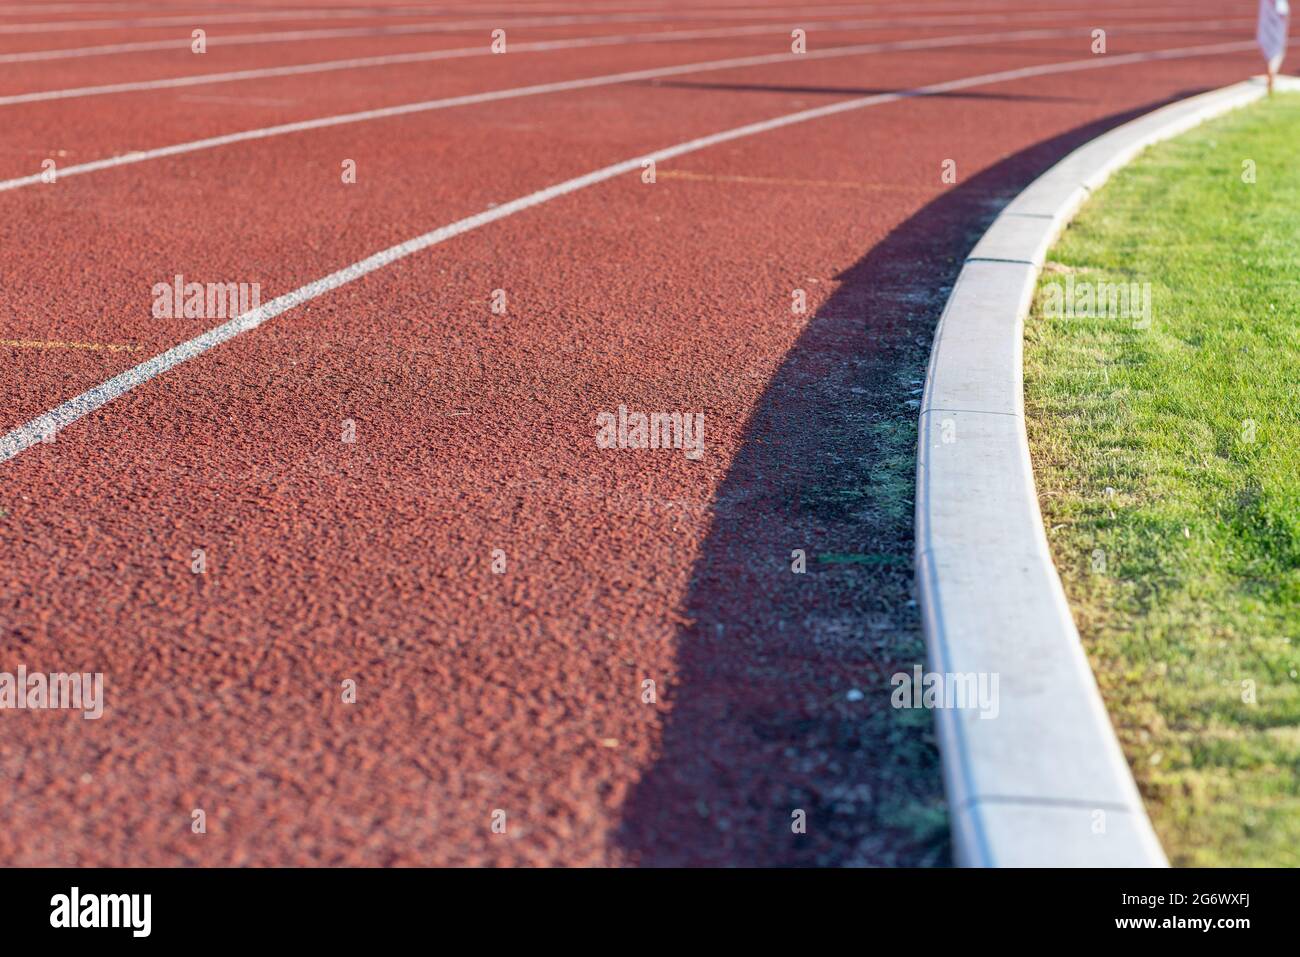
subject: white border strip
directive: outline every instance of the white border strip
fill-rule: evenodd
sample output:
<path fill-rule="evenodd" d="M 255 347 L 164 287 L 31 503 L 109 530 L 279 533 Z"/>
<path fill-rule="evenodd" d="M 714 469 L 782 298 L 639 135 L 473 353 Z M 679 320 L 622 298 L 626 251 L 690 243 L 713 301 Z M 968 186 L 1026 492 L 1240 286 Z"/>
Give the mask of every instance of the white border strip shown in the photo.
<path fill-rule="evenodd" d="M 917 581 L 931 671 L 998 674 L 1000 713 L 992 720 L 955 710 L 936 709 L 956 861 L 965 866 L 1165 866 L 1166 861 L 1107 716 L 1052 559 L 1038 504 L 1024 422 L 1021 355 L 1023 328 L 1047 250 L 1090 194 L 1145 148 L 1265 95 L 1259 78 L 1175 103 L 1106 133 L 1070 154 L 1013 199 L 966 259 L 936 330 L 920 417 L 916 504 Z M 1279 88 L 1300 87 L 1300 80 L 1280 77 Z"/>

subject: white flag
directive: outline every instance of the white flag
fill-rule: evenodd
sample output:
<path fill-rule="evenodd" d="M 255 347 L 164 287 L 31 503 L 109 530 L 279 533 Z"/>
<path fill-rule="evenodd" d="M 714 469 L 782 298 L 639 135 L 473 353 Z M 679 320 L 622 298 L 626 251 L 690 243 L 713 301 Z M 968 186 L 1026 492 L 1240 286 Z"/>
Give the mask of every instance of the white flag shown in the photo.
<path fill-rule="evenodd" d="M 1289 12 L 1288 0 L 1260 0 L 1257 36 L 1257 43 L 1269 65 L 1270 71 L 1275 72 L 1279 69 L 1286 51 L 1288 30 Z"/>

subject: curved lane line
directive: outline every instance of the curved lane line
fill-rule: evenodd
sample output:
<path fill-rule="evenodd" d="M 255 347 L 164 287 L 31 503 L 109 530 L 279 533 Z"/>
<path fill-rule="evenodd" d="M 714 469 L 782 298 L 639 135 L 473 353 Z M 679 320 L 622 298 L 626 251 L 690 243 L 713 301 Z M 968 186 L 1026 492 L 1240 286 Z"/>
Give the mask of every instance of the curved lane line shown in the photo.
<path fill-rule="evenodd" d="M 817 50 L 802 54 L 771 54 L 677 65 L 437 99 L 311 119 L 232 133 L 146 150 L 138 150 L 112 157 L 64 167 L 57 171 L 59 177 L 74 176 L 243 142 L 361 122 L 461 106 L 693 73 L 871 53 L 969 46 L 1012 40 L 1048 39 L 1072 34 L 1078 31 L 1051 29 L 975 35 L 966 34 L 915 40 L 889 41 Z M 46 183 L 40 173 L 0 181 L 0 192 Z"/>
<path fill-rule="evenodd" d="M 207 36 L 208 47 L 277 43 L 311 39 L 400 36 L 445 32 L 444 23 L 368 27 L 332 28 Z M 0 54 L 0 63 L 43 61 L 134 52 L 145 52 L 190 47 L 192 38 L 185 36 L 161 40 L 138 41 L 73 48 L 60 48 Z M 870 28 L 971 26 L 1008 22 L 1005 14 L 972 14 L 901 18 L 883 18 L 798 22 L 804 29 L 866 29 Z M 649 42 L 757 35 L 772 32 L 785 38 L 786 24 L 776 23 L 701 29 L 697 30 L 625 35 Z M 1065 19 L 1086 13 L 1096 15 L 1096 11 L 1071 10 L 1017 15 L 1017 21 Z M 1128 18 L 1165 13 L 1167 8 L 1151 7 L 1108 14 L 1107 17 Z M 1231 21 L 1209 21 L 1192 25 L 1207 28 L 1256 22 L 1249 17 Z"/>
<path fill-rule="evenodd" d="M 898 92 L 861 97 L 740 126 L 638 156 L 565 181 L 431 231 L 381 251 L 294 290 L 137 365 L 0 437 L 0 463 L 6 462 L 50 436 L 138 386 L 295 307 L 421 251 L 511 215 L 639 169 L 649 162 L 658 163 L 717 145 L 813 120 L 892 102 L 1033 77 L 1153 61 L 1235 53 L 1255 49 L 1253 40 L 1039 65 L 957 79 Z"/>

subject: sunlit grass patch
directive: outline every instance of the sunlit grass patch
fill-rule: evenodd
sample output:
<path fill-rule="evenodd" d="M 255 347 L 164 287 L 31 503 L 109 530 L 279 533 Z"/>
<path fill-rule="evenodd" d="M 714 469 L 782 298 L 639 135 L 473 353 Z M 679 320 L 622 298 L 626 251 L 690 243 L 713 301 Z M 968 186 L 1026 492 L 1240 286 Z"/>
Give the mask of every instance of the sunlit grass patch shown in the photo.
<path fill-rule="evenodd" d="M 1167 853 L 1179 865 L 1300 865 L 1300 388 L 1300 96 L 1279 95 L 1154 148 L 1120 173 L 1091 201 L 1052 252 L 1026 332 L 1026 408 L 1036 479 L 1052 550 L 1109 710 Z M 1149 317 L 1131 303 L 1123 314 L 1096 305 L 1063 315 L 1060 298 L 1066 283 L 1145 285 L 1150 291 Z"/>

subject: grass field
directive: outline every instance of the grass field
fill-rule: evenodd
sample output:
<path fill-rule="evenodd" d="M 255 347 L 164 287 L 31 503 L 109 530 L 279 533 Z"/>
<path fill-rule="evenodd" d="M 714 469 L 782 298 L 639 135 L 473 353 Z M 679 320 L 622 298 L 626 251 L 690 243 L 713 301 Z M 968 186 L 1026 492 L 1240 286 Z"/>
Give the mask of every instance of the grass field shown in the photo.
<path fill-rule="evenodd" d="M 1179 865 L 1300 865 L 1300 380 L 1300 95 L 1279 95 L 1152 149 L 1118 175 L 1091 201 L 1050 255 L 1025 337 L 1026 413 L 1039 494 L 1052 550 L 1114 723 L 1170 860 Z M 1105 294 L 1086 301 L 1100 283 L 1138 284 L 1123 316 Z M 1150 283 L 1150 314 L 1140 307 L 1145 283 Z"/>

